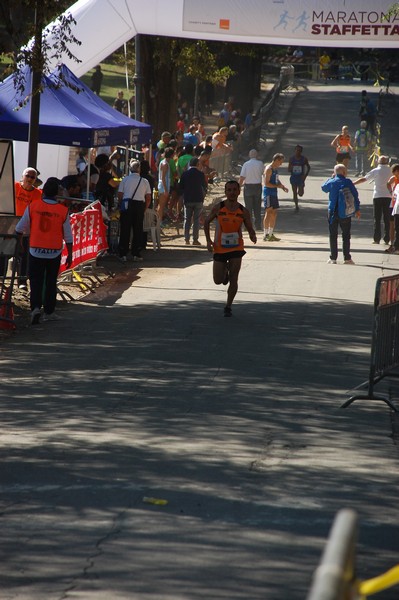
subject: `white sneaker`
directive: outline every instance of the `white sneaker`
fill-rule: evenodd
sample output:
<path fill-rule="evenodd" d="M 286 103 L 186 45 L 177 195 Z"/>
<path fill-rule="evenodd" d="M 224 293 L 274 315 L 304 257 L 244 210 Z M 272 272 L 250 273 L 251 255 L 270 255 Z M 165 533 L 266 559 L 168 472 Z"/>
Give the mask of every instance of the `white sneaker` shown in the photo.
<path fill-rule="evenodd" d="M 329 258 L 331 259 L 328 259 L 327 264 L 337 264 L 337 260 L 333 259 Z"/>
<path fill-rule="evenodd" d="M 136 262 L 141 262 L 143 261 L 143 257 L 139 256 L 133 256 L 133 261 Z"/>
<path fill-rule="evenodd" d="M 123 257 L 119 257 L 120 262 L 125 263 L 127 262 L 127 257 L 125 256 L 121 256 Z"/>
<path fill-rule="evenodd" d="M 41 309 L 39 308 L 34 308 L 31 313 L 31 324 L 34 325 L 38 324 L 40 323 L 41 315 Z"/>
<path fill-rule="evenodd" d="M 50 314 L 44 313 L 43 317 L 43 321 L 56 321 L 60 320 L 60 316 L 56 315 L 58 314 L 52 313 Z"/>
<path fill-rule="evenodd" d="M 344 264 L 355 265 L 354 261 L 351 259 L 347 259 L 349 260 L 344 260 Z"/>

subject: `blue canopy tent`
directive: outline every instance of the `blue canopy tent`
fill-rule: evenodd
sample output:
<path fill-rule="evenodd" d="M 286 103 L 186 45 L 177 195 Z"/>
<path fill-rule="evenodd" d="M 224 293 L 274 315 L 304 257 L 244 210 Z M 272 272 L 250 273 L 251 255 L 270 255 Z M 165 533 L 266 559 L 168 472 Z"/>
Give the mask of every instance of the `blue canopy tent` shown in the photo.
<path fill-rule="evenodd" d="M 131 119 L 115 110 L 95 94 L 64 65 L 60 65 L 48 76 L 42 76 L 43 90 L 40 101 L 39 134 L 39 143 L 88 148 L 102 146 L 129 145 L 140 145 L 150 142 L 152 130 L 150 125 Z M 30 101 L 24 103 L 31 89 L 31 71 L 26 67 L 25 74 L 25 91 L 23 95 L 14 88 L 15 75 L 11 75 L 0 84 L 0 138 L 18 141 L 28 141 L 30 113 Z"/>

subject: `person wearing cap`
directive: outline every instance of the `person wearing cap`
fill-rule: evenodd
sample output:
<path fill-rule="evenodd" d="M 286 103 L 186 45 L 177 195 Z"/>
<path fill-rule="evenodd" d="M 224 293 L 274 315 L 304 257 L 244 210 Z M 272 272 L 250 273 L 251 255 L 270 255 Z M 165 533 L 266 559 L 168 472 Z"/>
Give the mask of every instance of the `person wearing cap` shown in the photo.
<path fill-rule="evenodd" d="M 295 210 L 299 211 L 298 197 L 302 197 L 304 193 L 305 181 L 309 173 L 311 167 L 310 166 L 307 158 L 302 154 L 303 150 L 302 146 L 298 144 L 295 148 L 294 155 L 289 159 L 288 170 L 290 174 L 290 182 L 293 194 L 293 198 L 295 205 Z"/>
<path fill-rule="evenodd" d="M 392 175 L 391 169 L 389 166 L 389 160 L 388 156 L 383 155 L 379 157 L 377 167 L 369 171 L 365 176 L 358 179 L 353 182 L 355 186 L 365 182 L 374 182 L 373 197 L 373 215 L 374 219 L 373 244 L 379 244 L 382 237 L 381 224 L 381 217 L 384 223 L 384 233 L 383 237 L 385 244 L 389 244 L 390 238 L 391 194 L 388 188 L 388 183 Z"/>
<path fill-rule="evenodd" d="M 44 184 L 42 197 L 33 201 L 25 210 L 23 215 L 16 227 L 16 233 L 21 236 L 30 234 L 29 245 L 29 267 L 31 318 L 32 325 L 39 324 L 42 314 L 41 309 L 44 308 L 43 321 L 49 321 L 58 320 L 55 312 L 57 289 L 57 279 L 61 261 L 61 256 L 64 240 L 66 245 L 68 253 L 65 266 L 69 268 L 72 262 L 72 235 L 67 207 L 59 202 L 57 198 L 60 192 L 60 182 L 57 178 L 51 177 Z"/>
<path fill-rule="evenodd" d="M 129 250 L 130 237 L 131 231 L 133 235 L 131 246 L 131 253 L 135 262 L 143 260 L 140 253 L 143 243 L 143 222 L 145 209 L 150 206 L 151 200 L 151 188 L 148 180 L 140 175 L 140 161 L 133 159 L 130 162 L 130 174 L 124 177 L 119 185 L 118 192 L 118 201 L 120 212 L 120 223 L 119 256 L 121 262 L 126 263 Z"/>
<path fill-rule="evenodd" d="M 262 195 L 262 180 L 264 168 L 264 163 L 257 158 L 258 154 L 256 149 L 251 149 L 249 152 L 249 160 L 243 163 L 240 174 L 239 183 L 240 187 L 244 186 L 244 202 L 255 225 L 255 229 L 259 231 L 262 229 L 261 213 Z"/>
<path fill-rule="evenodd" d="M 199 240 L 200 218 L 203 207 L 204 200 L 206 193 L 206 182 L 204 174 L 199 168 L 199 157 L 192 157 L 189 163 L 189 167 L 181 176 L 179 184 L 179 193 L 183 196 L 184 210 L 184 233 L 186 246 L 190 244 L 190 230 L 192 225 L 193 246 L 202 246 Z"/>
<path fill-rule="evenodd" d="M 40 199 L 42 195 L 42 191 L 36 187 L 37 178 L 38 174 L 37 170 L 32 167 L 28 167 L 23 171 L 21 181 L 15 183 L 15 212 L 16 216 L 21 217 L 24 213 L 25 209 L 35 200 Z M 29 252 L 29 239 L 27 236 L 22 238 L 22 246 L 18 262 L 18 286 L 22 291 L 27 289 L 28 260 Z"/>

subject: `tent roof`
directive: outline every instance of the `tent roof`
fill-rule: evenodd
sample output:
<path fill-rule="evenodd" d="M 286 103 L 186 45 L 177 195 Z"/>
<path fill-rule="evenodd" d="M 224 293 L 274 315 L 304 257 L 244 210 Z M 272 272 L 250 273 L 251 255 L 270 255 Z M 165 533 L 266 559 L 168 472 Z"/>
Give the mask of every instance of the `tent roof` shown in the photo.
<path fill-rule="evenodd" d="M 133 120 L 117 111 L 96 95 L 64 65 L 60 65 L 48 76 L 42 76 L 43 89 L 40 100 L 39 135 L 39 143 L 81 147 L 85 148 L 120 144 L 127 145 L 147 143 L 151 138 L 152 129 L 150 125 Z M 25 67 L 25 92 L 21 95 L 14 87 L 15 74 L 10 76 L 0 85 L 0 137 L 17 141 L 28 141 L 30 115 L 30 100 L 20 110 L 18 107 L 28 94 L 31 88 L 31 71 Z M 72 88 L 63 84 L 62 80 L 66 81 Z"/>

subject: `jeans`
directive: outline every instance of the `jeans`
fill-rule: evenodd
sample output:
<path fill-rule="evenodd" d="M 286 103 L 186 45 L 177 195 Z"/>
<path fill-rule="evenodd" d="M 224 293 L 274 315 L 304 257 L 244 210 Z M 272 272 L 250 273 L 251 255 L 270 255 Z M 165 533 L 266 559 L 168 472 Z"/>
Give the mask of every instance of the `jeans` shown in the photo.
<path fill-rule="evenodd" d="M 203 206 L 203 202 L 193 202 L 184 204 L 184 233 L 185 241 L 189 241 L 190 237 L 190 233 L 191 223 L 193 226 L 193 241 L 198 241 L 199 235 L 200 221 L 200 217 L 202 212 Z"/>
<path fill-rule="evenodd" d="M 55 311 L 57 290 L 57 280 L 61 259 L 61 255 L 54 258 L 39 258 L 29 255 L 30 298 L 31 309 L 44 307 L 45 314 L 51 314 Z"/>
<path fill-rule="evenodd" d="M 244 184 L 244 198 L 245 206 L 248 210 L 250 214 L 251 219 L 256 229 L 261 229 L 262 227 L 261 213 L 262 195 L 262 186 L 259 182 L 259 184 Z"/>
<path fill-rule="evenodd" d="M 139 256 L 143 243 L 143 224 L 145 208 L 145 202 L 143 201 L 129 200 L 127 210 L 120 213 L 120 228 L 119 251 L 119 256 L 122 257 L 126 256 L 129 250 L 130 236 L 131 232 L 133 233 L 131 251 L 132 256 Z"/>
<path fill-rule="evenodd" d="M 342 241 L 344 260 L 351 260 L 350 248 L 351 228 L 351 218 L 339 218 L 338 216 L 334 216 L 329 222 L 330 257 L 332 260 L 336 260 L 338 255 L 338 226 L 340 226 L 342 233 Z"/>
<path fill-rule="evenodd" d="M 373 238 L 376 243 L 379 243 L 381 239 L 381 217 L 383 217 L 384 225 L 384 241 L 389 244 L 390 236 L 390 219 L 391 213 L 390 206 L 391 198 L 387 197 L 382 197 L 373 199 L 374 215 L 374 233 Z"/>

